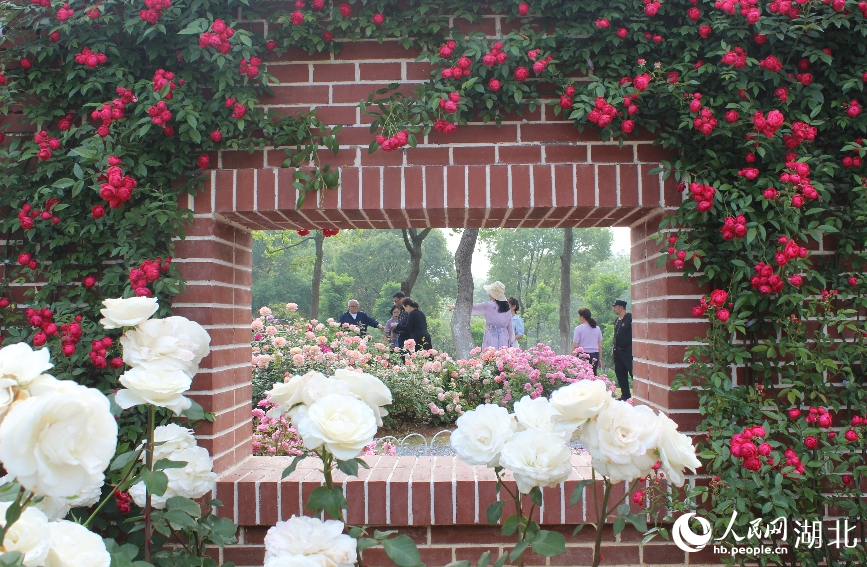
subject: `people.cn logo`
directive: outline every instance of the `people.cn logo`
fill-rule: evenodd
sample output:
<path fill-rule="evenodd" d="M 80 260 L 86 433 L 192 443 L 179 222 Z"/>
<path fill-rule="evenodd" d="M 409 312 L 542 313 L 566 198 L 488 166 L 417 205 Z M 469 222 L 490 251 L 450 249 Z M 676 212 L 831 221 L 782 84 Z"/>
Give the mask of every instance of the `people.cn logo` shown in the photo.
<path fill-rule="evenodd" d="M 681 550 L 692 553 L 700 551 L 712 539 L 711 524 L 707 519 L 697 516 L 693 513 L 688 513 L 681 516 L 675 521 L 672 531 L 672 535 L 674 542 Z M 697 534 L 693 532 L 689 525 L 689 519 L 695 517 L 704 532 L 703 534 Z"/>

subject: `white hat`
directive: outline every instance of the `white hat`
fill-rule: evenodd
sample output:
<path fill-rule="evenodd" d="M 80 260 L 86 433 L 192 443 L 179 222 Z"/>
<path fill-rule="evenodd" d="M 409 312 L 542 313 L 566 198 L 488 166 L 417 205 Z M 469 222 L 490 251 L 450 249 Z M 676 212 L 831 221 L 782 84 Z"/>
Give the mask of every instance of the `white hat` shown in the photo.
<path fill-rule="evenodd" d="M 494 283 L 487 285 L 483 286 L 486 292 L 497 301 L 507 301 L 507 298 L 505 294 L 505 288 L 504 284 L 499 281 L 495 281 Z"/>

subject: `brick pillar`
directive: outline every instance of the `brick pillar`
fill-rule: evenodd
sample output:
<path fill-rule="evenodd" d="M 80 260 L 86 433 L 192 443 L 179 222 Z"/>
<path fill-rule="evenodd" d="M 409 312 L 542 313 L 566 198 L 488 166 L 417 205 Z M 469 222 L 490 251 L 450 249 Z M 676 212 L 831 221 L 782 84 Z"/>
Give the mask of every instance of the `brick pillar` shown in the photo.
<path fill-rule="evenodd" d="M 250 231 L 225 223 L 217 214 L 199 212 L 211 206 L 211 190 L 207 189 L 189 205 L 196 211 L 194 223 L 184 240 L 177 243 L 175 260 L 187 282 L 187 290 L 173 300 L 173 312 L 202 324 L 211 335 L 211 353 L 203 361 L 193 382 L 190 397 L 202 405 L 204 410 L 215 413 L 215 423 L 205 422 L 195 430 L 198 443 L 209 450 L 215 462 L 214 471 L 223 471 L 251 455 L 251 404 L 252 388 L 251 375 L 250 316 L 252 272 L 252 235 Z"/>
<path fill-rule="evenodd" d="M 683 373 L 688 364 L 684 362 L 686 348 L 696 343 L 695 338 L 704 336 L 709 326 L 705 319 L 692 317 L 691 308 L 708 289 L 698 285 L 694 278 L 684 279 L 682 271 L 676 270 L 669 262 L 657 268 L 657 262 L 663 247 L 654 240 L 664 213 L 661 209 L 658 214 L 652 215 L 631 227 L 631 260 L 634 373 L 633 396 L 642 403 L 664 412 L 677 422 L 682 432 L 694 432 L 701 419 L 698 409 L 698 398 L 695 393 L 685 389 L 671 392 L 671 385 L 679 373 Z"/>

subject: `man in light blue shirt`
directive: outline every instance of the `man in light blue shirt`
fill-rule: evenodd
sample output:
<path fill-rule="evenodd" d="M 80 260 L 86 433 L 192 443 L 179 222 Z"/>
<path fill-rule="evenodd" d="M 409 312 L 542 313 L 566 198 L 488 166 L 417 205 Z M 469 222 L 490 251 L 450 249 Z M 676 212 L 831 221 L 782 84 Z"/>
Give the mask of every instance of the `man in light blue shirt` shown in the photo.
<path fill-rule="evenodd" d="M 509 297 L 508 300 L 512 314 L 512 324 L 515 335 L 515 341 L 511 346 L 516 348 L 520 348 L 518 341 L 524 339 L 524 323 L 520 316 L 516 313 L 520 308 L 519 301 L 513 297 Z"/>

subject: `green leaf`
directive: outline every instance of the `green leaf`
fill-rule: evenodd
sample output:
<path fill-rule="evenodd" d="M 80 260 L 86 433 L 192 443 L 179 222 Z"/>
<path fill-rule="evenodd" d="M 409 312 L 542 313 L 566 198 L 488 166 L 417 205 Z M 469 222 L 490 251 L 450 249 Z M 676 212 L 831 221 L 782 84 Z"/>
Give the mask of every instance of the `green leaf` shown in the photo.
<path fill-rule="evenodd" d="M 198 517 L 201 513 L 201 509 L 199 504 L 193 500 L 185 497 L 176 496 L 169 498 L 166 502 L 166 509 L 170 511 L 175 510 L 179 510 L 193 517 Z"/>
<path fill-rule="evenodd" d="M 627 514 L 626 518 L 636 529 L 638 531 L 643 533 L 647 531 L 647 526 L 646 521 L 644 516 L 640 514 Z"/>
<path fill-rule="evenodd" d="M 516 514 L 509 517 L 503 522 L 502 527 L 502 531 L 503 535 L 509 536 L 515 533 L 519 525 L 519 518 Z"/>
<path fill-rule="evenodd" d="M 167 459 L 159 459 L 154 465 L 154 470 L 176 469 L 183 468 L 187 465 L 187 462 L 179 461 L 175 461 Z"/>
<path fill-rule="evenodd" d="M 625 529 L 626 521 L 624 517 L 620 516 L 615 519 L 613 523 L 613 530 L 615 535 L 619 534 Z"/>
<path fill-rule="evenodd" d="M 416 567 L 422 565 L 418 549 L 412 539 L 405 535 L 399 535 L 393 538 L 385 540 L 383 544 L 386 553 L 393 562 L 399 567 Z"/>
<path fill-rule="evenodd" d="M 117 456 L 112 463 L 109 470 L 118 470 L 123 468 L 135 459 L 139 453 L 138 451 L 129 451 Z"/>
<path fill-rule="evenodd" d="M 172 510 L 164 513 L 165 520 L 175 529 L 190 529 L 195 528 L 196 524 L 195 520 L 181 510 Z"/>
<path fill-rule="evenodd" d="M 538 506 L 542 506 L 543 500 L 542 490 L 538 487 L 533 487 L 530 492 L 531 501 Z"/>
<path fill-rule="evenodd" d="M 366 549 L 379 545 L 378 541 L 372 538 L 359 538 L 357 544 L 357 548 L 359 552 L 363 551 Z"/>
<path fill-rule="evenodd" d="M 544 530 L 539 530 L 536 535 L 531 544 L 533 552 L 543 556 L 554 556 L 566 551 L 566 544 L 564 536 L 561 533 Z"/>
<path fill-rule="evenodd" d="M 324 510 L 331 517 L 337 519 L 342 519 L 342 514 L 341 510 L 347 508 L 347 504 L 342 491 L 342 487 L 338 486 L 330 490 L 324 486 L 320 486 L 312 491 L 307 503 L 306 508 L 316 512 Z"/>
<path fill-rule="evenodd" d="M 503 509 L 506 501 L 498 501 L 491 504 L 487 509 L 487 520 L 490 525 L 494 525 L 499 521 L 502 516 Z"/>
<path fill-rule="evenodd" d="M 490 559 L 490 551 L 485 551 L 480 557 L 477 563 L 476 567 L 486 567 L 489 565 Z"/>
<path fill-rule="evenodd" d="M 62 178 L 55 181 L 52 186 L 56 188 L 66 188 L 72 186 L 75 181 L 69 178 Z"/>
<path fill-rule="evenodd" d="M 349 476 L 357 476 L 359 464 L 354 458 L 353 460 L 346 461 L 336 460 L 338 466 L 338 470 Z"/>
<path fill-rule="evenodd" d="M 160 471 L 151 471 L 145 468 L 141 472 L 141 477 L 146 486 L 148 491 L 153 495 L 162 496 L 166 491 L 168 482 L 168 478 L 164 472 Z"/>
<path fill-rule="evenodd" d="M 281 480 L 292 474 L 295 470 L 298 464 L 308 455 L 303 454 L 295 457 L 291 463 L 283 472 L 281 476 Z"/>
<path fill-rule="evenodd" d="M 574 506 L 579 503 L 582 497 L 583 491 L 584 488 L 593 484 L 595 482 L 591 479 L 587 479 L 579 482 L 576 486 L 571 497 L 569 507 Z"/>
<path fill-rule="evenodd" d="M 197 421 L 205 419 L 205 413 L 203 408 L 200 404 L 193 400 L 189 400 L 192 402 L 190 407 L 182 412 L 182 416 L 187 418 L 188 420 Z"/>
<path fill-rule="evenodd" d="M 523 554 L 527 547 L 529 546 L 530 542 L 526 540 L 520 542 L 513 548 L 509 554 L 509 560 L 514 561 Z"/>

